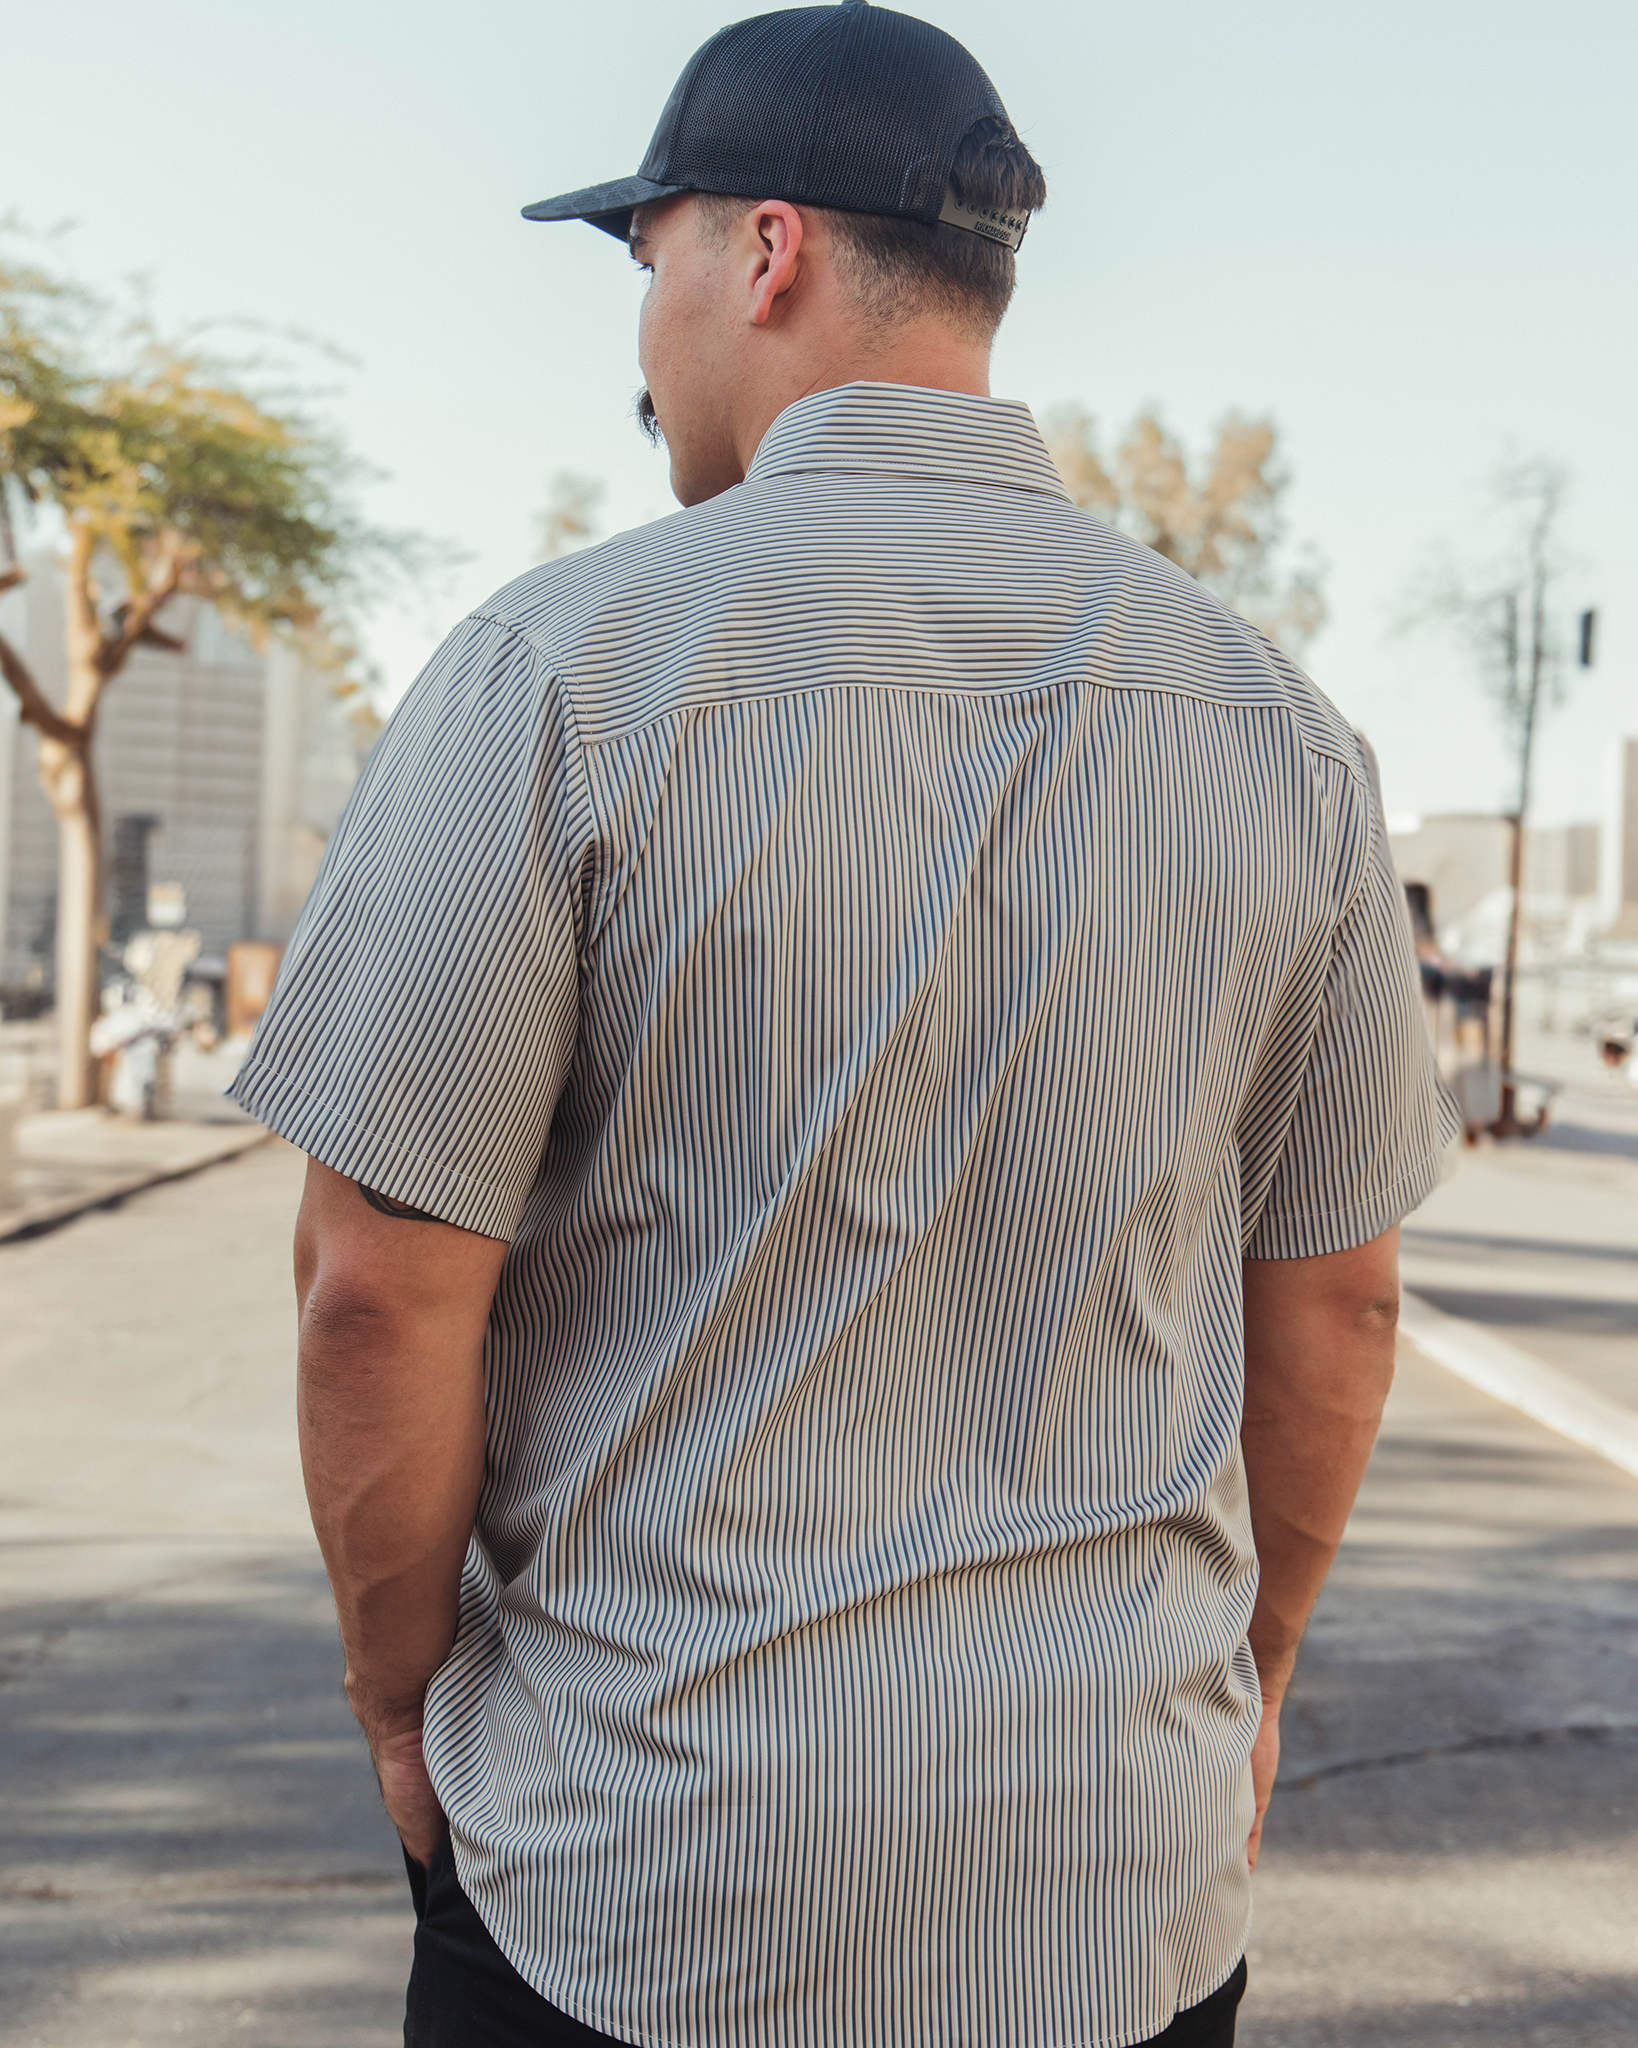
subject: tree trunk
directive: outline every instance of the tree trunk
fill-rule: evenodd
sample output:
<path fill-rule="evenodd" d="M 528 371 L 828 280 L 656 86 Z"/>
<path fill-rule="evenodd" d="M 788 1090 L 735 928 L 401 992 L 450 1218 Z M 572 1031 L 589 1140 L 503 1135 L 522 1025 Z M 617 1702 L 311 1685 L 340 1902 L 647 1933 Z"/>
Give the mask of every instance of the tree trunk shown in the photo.
<path fill-rule="evenodd" d="M 94 575 L 97 535 L 86 517 L 72 514 L 68 524 L 69 556 L 65 575 L 67 696 L 61 709 L 47 701 L 18 651 L 0 638 L 0 672 L 21 701 L 23 718 L 39 732 L 39 777 L 60 827 L 56 951 L 56 994 L 60 1047 L 59 1108 L 81 1108 L 95 1099 L 89 1034 L 100 1007 L 98 953 L 107 935 L 103 896 L 101 815 L 91 752 L 101 694 L 135 647 L 147 639 L 172 647 L 178 644 L 157 630 L 154 616 L 177 588 L 189 552 L 179 532 L 167 533 L 148 581 L 128 571 L 127 603 L 115 616 L 116 632 L 104 634 Z M 15 563 L 0 573 L 0 590 L 23 579 Z"/>
<path fill-rule="evenodd" d="M 99 808 L 88 735 L 83 745 L 71 747 L 49 739 L 40 742 L 40 776 L 58 821 L 59 859 L 56 934 L 56 1002 L 59 1048 L 58 1108 L 83 1108 L 95 1100 L 94 1075 L 88 1040 L 99 1006 L 98 954 L 101 904 L 101 843 Z"/>
<path fill-rule="evenodd" d="M 85 1107 L 96 1099 L 88 1034 L 100 1008 L 98 950 L 102 937 L 102 857 L 100 804 L 91 755 L 98 705 L 108 675 L 93 575 L 96 540 L 85 521 L 70 524 L 70 555 L 65 582 L 67 675 L 65 714 L 73 729 L 73 738 L 41 738 L 39 757 L 40 779 L 59 823 L 59 864 L 56 946 L 56 996 L 60 1055 L 58 1106 L 64 1110 Z"/>
<path fill-rule="evenodd" d="M 1524 840 L 1524 819 L 1522 813 L 1515 813 L 1510 820 L 1509 876 L 1511 895 L 1503 977 L 1501 1039 L 1499 1051 L 1500 1095 L 1497 1119 L 1492 1127 L 1494 1135 L 1505 1138 L 1528 1133 L 1527 1127 L 1521 1125 L 1517 1115 L 1514 1070 L 1515 984 L 1520 930 Z"/>
<path fill-rule="evenodd" d="M 1504 966 L 1502 1031 L 1500 1053 L 1501 1081 L 1499 1111 L 1491 1132 L 1499 1138 L 1537 1135 L 1544 1127 L 1547 1112 L 1545 1103 L 1531 1124 L 1522 1122 L 1517 1114 L 1517 1089 L 1514 1070 L 1515 995 L 1521 922 L 1525 832 L 1531 794 L 1533 745 L 1547 663 L 1545 600 L 1546 596 L 1545 528 L 1538 524 L 1531 541 L 1532 631 L 1529 675 L 1520 740 L 1517 810 L 1512 817 L 1509 872 L 1511 899 Z"/>

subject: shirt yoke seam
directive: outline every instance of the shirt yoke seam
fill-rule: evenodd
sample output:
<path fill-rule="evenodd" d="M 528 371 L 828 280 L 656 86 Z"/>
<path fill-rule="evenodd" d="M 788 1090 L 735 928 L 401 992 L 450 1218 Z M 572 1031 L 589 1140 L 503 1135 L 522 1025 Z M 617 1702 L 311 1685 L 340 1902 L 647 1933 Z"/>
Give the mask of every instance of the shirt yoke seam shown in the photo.
<path fill-rule="evenodd" d="M 563 688 L 573 717 L 575 745 L 586 752 L 608 748 L 681 714 L 798 697 L 849 691 L 896 695 L 1004 701 L 1035 696 L 1058 685 L 1040 682 L 990 689 L 922 684 L 911 681 L 866 681 L 809 682 L 751 690 L 737 695 L 706 695 L 659 710 L 622 727 L 607 737 L 588 739 L 582 729 L 577 693 L 581 681 L 572 668 L 558 660 L 551 645 L 523 627 L 492 614 L 475 613 L 471 616 L 501 628 L 529 647 L 547 665 L 552 676 Z M 1303 732 L 1296 712 L 1282 692 L 1254 702 L 1226 702 L 1199 688 L 1147 681 L 1114 682 L 1082 673 L 1066 678 L 1103 692 L 1180 698 L 1234 715 L 1265 711 L 1282 715 L 1296 727 L 1298 742 L 1306 753 L 1332 760 L 1358 780 L 1359 768 L 1341 744 L 1332 744 Z"/>
<path fill-rule="evenodd" d="M 494 627 L 531 651 L 561 688 L 566 721 L 571 732 L 580 789 L 598 847 L 596 897 L 599 914 L 588 919 L 591 930 L 598 927 L 608 876 L 602 823 L 587 765 L 588 754 L 619 744 L 683 712 L 847 690 L 901 695 L 1007 699 L 1024 698 L 1054 686 L 1040 683 L 995 690 L 967 690 L 907 682 L 868 682 L 804 683 L 731 697 L 708 697 L 653 713 L 606 738 L 588 739 L 584 733 L 577 694 L 579 680 L 557 646 L 519 623 L 480 606 L 468 618 Z M 1290 724 L 1298 744 L 1310 758 L 1334 762 L 1369 804 L 1362 767 L 1341 742 L 1307 730 L 1287 691 L 1277 686 L 1272 696 L 1256 703 L 1225 702 L 1196 687 L 1138 680 L 1116 683 L 1083 673 L 1076 680 L 1095 690 L 1182 698 L 1239 716 L 1249 712 L 1273 711 Z M 1369 862 L 1370 829 L 1356 874 L 1341 915 L 1345 916 L 1364 885 Z"/>

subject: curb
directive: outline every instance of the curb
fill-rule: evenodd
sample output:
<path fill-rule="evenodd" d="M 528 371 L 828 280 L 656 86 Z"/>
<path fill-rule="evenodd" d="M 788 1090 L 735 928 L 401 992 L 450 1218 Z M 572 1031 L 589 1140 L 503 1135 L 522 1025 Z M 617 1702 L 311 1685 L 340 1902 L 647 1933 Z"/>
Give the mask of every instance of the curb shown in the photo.
<path fill-rule="evenodd" d="M 1402 1294 L 1399 1328 L 1418 1350 L 1481 1391 L 1600 1456 L 1638 1478 L 1638 1415 L 1581 1386 L 1567 1375 L 1536 1360 L 1506 1340 L 1470 1322 L 1444 1313 L 1408 1290 Z"/>
<path fill-rule="evenodd" d="M 48 1232 L 82 1214 L 116 1204 L 149 1188 L 184 1179 L 266 1143 L 273 1134 L 260 1125 L 226 1126 L 221 1140 L 202 1156 L 163 1166 L 152 1166 L 102 1180 L 84 1191 L 0 1214 L 0 1244 L 22 1240 Z"/>

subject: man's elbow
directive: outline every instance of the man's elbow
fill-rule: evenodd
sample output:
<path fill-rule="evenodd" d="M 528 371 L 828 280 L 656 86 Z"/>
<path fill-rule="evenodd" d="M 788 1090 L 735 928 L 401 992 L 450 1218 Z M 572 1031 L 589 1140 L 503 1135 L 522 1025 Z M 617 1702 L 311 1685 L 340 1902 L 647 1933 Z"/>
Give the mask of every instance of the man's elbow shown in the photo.
<path fill-rule="evenodd" d="M 1342 1398 L 1357 1420 L 1374 1428 L 1394 1378 L 1400 1291 L 1396 1281 L 1374 1285 L 1333 1306 L 1332 1322 L 1345 1391 Z"/>
<path fill-rule="evenodd" d="M 1378 1287 L 1365 1294 L 1358 1302 L 1354 1310 L 1355 1320 L 1362 1331 L 1392 1340 L 1399 1321 L 1401 1292 L 1396 1278 L 1391 1285 Z"/>
<path fill-rule="evenodd" d="M 1315 1304 L 1337 1328 L 1361 1338 L 1385 1344 L 1391 1352 L 1400 1310 L 1399 1235 L 1397 1227 L 1370 1242 L 1341 1253 L 1323 1256 L 1312 1262 Z"/>
<path fill-rule="evenodd" d="M 399 1315 L 387 1293 L 368 1273 L 319 1265 L 301 1302 L 299 1343 L 302 1372 L 331 1371 L 373 1358 L 394 1343 Z"/>

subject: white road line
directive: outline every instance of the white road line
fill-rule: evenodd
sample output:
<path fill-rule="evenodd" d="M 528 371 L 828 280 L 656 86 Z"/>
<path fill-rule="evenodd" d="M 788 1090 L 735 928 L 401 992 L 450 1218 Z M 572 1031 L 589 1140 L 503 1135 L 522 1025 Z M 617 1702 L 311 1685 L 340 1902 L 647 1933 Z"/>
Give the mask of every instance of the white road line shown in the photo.
<path fill-rule="evenodd" d="M 1638 1416 L 1582 1386 L 1565 1374 L 1534 1359 L 1514 1345 L 1471 1322 L 1446 1314 L 1408 1290 L 1402 1297 L 1399 1328 L 1419 1350 L 1477 1388 L 1638 1477 Z"/>

